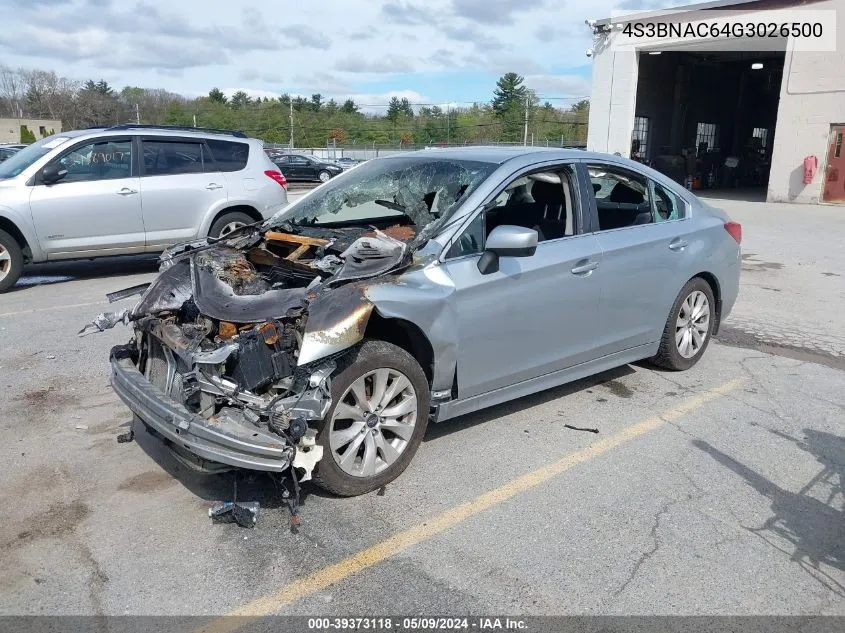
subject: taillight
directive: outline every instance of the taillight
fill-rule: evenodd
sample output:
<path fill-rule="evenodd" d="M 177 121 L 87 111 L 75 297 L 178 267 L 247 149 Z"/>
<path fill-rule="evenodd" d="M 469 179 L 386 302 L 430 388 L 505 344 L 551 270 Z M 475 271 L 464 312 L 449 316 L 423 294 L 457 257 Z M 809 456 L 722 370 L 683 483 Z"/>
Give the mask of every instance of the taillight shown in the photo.
<path fill-rule="evenodd" d="M 742 229 L 741 224 L 733 221 L 729 221 L 724 224 L 725 230 L 730 234 L 737 243 L 737 244 L 741 244 L 742 238 Z"/>
<path fill-rule="evenodd" d="M 273 170 L 267 170 L 263 173 L 267 176 L 279 184 L 282 188 L 286 189 L 287 185 L 287 180 L 281 172 Z"/>

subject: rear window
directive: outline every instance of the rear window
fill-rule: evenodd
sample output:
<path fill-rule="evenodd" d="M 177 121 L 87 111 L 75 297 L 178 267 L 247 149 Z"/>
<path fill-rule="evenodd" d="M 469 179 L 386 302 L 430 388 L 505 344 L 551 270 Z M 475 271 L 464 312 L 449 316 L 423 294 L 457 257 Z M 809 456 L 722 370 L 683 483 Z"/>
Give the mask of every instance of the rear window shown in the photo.
<path fill-rule="evenodd" d="M 144 175 L 149 176 L 199 173 L 203 173 L 203 145 L 198 142 L 143 140 L 143 151 Z"/>
<path fill-rule="evenodd" d="M 249 154 L 249 145 L 246 143 L 223 140 L 216 140 L 206 139 L 206 144 L 210 149 L 217 167 L 220 171 L 229 172 L 239 171 L 246 167 Z"/>

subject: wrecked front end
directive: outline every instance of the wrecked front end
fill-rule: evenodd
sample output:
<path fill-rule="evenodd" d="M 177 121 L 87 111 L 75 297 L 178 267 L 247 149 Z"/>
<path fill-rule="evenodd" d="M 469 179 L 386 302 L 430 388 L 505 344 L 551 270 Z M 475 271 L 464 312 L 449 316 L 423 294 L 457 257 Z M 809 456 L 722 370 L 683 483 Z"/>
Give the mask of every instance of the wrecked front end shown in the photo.
<path fill-rule="evenodd" d="M 135 331 L 130 342 L 111 349 L 111 382 L 117 394 L 139 419 L 161 436 L 184 463 L 202 470 L 219 470 L 221 466 L 280 472 L 292 466 L 302 470 L 301 480 L 308 480 L 323 451 L 316 441 L 318 426 L 331 406 L 331 376 L 338 356 L 355 343 L 353 331 L 361 337 L 371 308 L 356 281 L 400 268 L 410 260 L 406 244 L 378 230 L 333 231 L 313 229 L 311 235 L 254 230 L 213 245 L 202 244 L 176 248 L 163 254 L 161 274 L 149 287 L 135 287 L 143 296 L 133 309 L 98 316 L 82 333 L 105 330 L 119 323 L 129 323 Z M 411 237 L 414 232 L 407 227 L 392 231 L 401 237 Z M 118 292 L 113 299 L 126 298 L 126 293 Z"/>

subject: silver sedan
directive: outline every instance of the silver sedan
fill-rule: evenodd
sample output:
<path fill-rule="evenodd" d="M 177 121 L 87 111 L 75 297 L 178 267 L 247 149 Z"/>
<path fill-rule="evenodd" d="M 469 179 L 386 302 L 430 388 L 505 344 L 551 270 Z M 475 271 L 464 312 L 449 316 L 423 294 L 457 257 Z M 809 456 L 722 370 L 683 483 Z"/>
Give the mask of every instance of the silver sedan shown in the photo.
<path fill-rule="evenodd" d="M 95 329 L 130 321 L 136 331 L 131 342 L 112 351 L 113 385 L 138 418 L 199 464 L 291 472 L 344 496 L 374 490 L 399 476 L 415 454 L 429 421 L 439 422 L 645 358 L 670 370 L 687 370 L 697 363 L 736 300 L 739 285 L 741 226 L 655 170 L 614 155 L 534 148 L 463 148 L 427 150 L 371 160 L 318 187 L 259 227 L 245 227 L 212 244 L 182 246 L 165 253 L 162 273 L 130 312 L 97 317 Z"/>

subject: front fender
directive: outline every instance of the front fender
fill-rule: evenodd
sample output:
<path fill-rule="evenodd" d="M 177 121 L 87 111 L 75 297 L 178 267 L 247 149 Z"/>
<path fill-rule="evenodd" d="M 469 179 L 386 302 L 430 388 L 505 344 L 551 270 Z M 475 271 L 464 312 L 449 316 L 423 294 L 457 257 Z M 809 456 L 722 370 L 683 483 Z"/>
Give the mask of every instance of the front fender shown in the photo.
<path fill-rule="evenodd" d="M 8 221 L 15 225 L 21 233 L 26 241 L 31 253 L 33 262 L 40 262 L 45 260 L 46 256 L 40 247 L 36 232 L 32 224 L 31 219 L 9 207 L 4 206 L 0 206 L 0 218 Z"/>
<path fill-rule="evenodd" d="M 402 319 L 414 324 L 422 331 L 432 345 L 434 362 L 432 387 L 434 391 L 451 389 L 456 365 L 458 337 L 454 298 L 454 286 L 445 271 L 436 264 L 413 269 L 398 277 L 384 277 L 374 281 L 357 282 L 326 291 L 311 302 L 298 360 L 300 366 L 349 348 L 363 340 L 371 314 L 375 309 L 382 317 Z"/>

